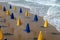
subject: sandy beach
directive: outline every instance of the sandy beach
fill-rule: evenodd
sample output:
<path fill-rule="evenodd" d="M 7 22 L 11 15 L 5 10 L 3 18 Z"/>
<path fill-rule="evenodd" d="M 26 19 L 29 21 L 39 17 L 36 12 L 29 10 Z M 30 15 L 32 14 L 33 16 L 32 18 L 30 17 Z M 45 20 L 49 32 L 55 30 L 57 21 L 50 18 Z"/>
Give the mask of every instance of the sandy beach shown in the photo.
<path fill-rule="evenodd" d="M 0 18 L 1 16 L 0 21 L 5 19 L 7 21 L 5 22 L 0 22 L 1 27 L 2 26 L 6 26 L 7 27 L 3 27 L 1 28 L 4 34 L 6 33 L 10 33 L 14 35 L 4 35 L 4 39 L 7 38 L 7 40 L 37 40 L 39 33 L 41 30 L 43 32 L 43 36 L 45 40 L 60 40 L 60 33 L 57 31 L 56 30 L 53 26 L 49 24 L 48 29 L 47 27 L 45 32 L 45 28 L 42 27 L 44 22 L 43 17 L 38 16 L 38 22 L 34 22 L 33 20 L 34 16 L 33 14 L 29 13 L 29 17 L 26 17 L 25 14 L 26 10 L 30 10 L 22 7 L 15 7 L 17 8 L 15 12 L 13 9 L 14 6 L 12 6 L 12 9 L 9 9 L 9 4 L 5 3 L 1 3 L 0 1 L 0 4 L 4 7 L 5 6 L 7 10 L 11 11 L 9 12 L 11 13 L 9 14 L 14 13 L 14 15 L 16 19 L 17 20 L 12 20 L 9 15 L 8 17 L 5 12 L 2 10 L 4 9 L 0 10 Z M 30 30 L 31 32 L 30 33 L 26 33 L 25 31 L 27 22 L 28 23 L 30 24 Z M 22 25 L 21 26 L 17 26 L 16 23 L 18 18 L 20 18 L 22 22 Z M 19 13 L 19 9 L 22 8 L 23 12 L 24 13 Z M 12 30 L 14 29 L 14 34 Z"/>

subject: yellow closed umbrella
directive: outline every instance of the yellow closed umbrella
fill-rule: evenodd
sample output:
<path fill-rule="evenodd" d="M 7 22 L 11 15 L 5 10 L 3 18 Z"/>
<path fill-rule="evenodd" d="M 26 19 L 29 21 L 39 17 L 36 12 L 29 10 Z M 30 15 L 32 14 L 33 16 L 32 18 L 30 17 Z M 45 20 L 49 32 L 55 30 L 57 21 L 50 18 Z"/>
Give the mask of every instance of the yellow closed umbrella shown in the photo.
<path fill-rule="evenodd" d="M 48 20 L 46 19 L 44 23 L 44 28 L 47 28 L 48 26 Z"/>
<path fill-rule="evenodd" d="M 3 33 L 1 29 L 0 30 L 0 40 L 3 40 Z"/>
<path fill-rule="evenodd" d="M 6 15 L 10 16 L 8 15 L 10 15 L 10 11 L 8 9 L 6 12 Z"/>
<path fill-rule="evenodd" d="M 16 6 L 15 5 L 13 9 L 14 9 L 15 12 L 16 10 Z"/>
<path fill-rule="evenodd" d="M 25 15 L 25 16 L 29 16 L 29 13 L 27 9 Z"/>
<path fill-rule="evenodd" d="M 38 40 L 43 40 L 43 37 L 42 32 L 41 30 L 38 36 Z"/>
<path fill-rule="evenodd" d="M 17 22 L 17 26 L 20 26 L 22 23 L 20 18 L 18 18 Z"/>
<path fill-rule="evenodd" d="M 0 5 L 0 11 L 2 9 L 2 5 Z"/>

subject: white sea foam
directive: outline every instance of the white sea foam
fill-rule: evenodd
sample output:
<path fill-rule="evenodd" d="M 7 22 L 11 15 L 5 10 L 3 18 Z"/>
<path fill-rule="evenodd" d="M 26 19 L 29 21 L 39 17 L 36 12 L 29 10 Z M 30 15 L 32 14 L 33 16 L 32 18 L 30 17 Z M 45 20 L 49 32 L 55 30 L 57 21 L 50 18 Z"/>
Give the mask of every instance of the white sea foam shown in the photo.
<path fill-rule="evenodd" d="M 51 6 L 47 12 L 47 14 L 48 15 L 44 16 L 44 20 L 48 19 L 49 23 L 54 26 L 57 30 L 58 31 L 60 32 L 60 7 L 56 6 L 53 6 L 52 8 Z"/>
<path fill-rule="evenodd" d="M 10 2 L 7 3 L 10 4 L 14 6 L 19 6 L 27 8 L 29 8 L 30 10 L 30 6 L 23 4 L 21 4 Z"/>
<path fill-rule="evenodd" d="M 18 0 L 0 0 L 0 2 L 5 2 L 16 1 L 20 1 Z"/>

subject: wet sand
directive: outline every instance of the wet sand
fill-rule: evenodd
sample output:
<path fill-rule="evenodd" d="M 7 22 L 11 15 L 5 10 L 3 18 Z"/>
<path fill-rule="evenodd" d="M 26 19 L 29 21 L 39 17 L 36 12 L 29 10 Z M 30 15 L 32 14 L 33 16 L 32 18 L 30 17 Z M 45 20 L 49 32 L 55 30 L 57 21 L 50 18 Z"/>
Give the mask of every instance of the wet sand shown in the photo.
<path fill-rule="evenodd" d="M 12 7 L 12 9 L 9 9 L 9 5 L 7 3 L 0 3 L 1 4 L 3 5 L 1 6 L 4 6 L 8 9 L 6 10 L 10 10 L 11 14 L 13 12 L 16 19 L 16 20 L 14 20 L 10 19 L 10 16 L 7 16 L 5 12 L 2 10 L 0 10 L 0 18 L 1 16 L 0 20 L 4 20 L 5 18 L 6 22 L 0 22 L 0 25 L 5 26 L 7 27 L 3 27 L 1 28 L 4 34 L 5 33 L 10 33 L 14 35 L 4 35 L 4 39 L 7 38 L 7 40 L 32 40 L 37 39 L 38 36 L 40 31 L 44 32 L 43 33 L 43 35 L 44 39 L 49 40 L 60 40 L 60 32 L 59 34 L 57 30 L 56 32 L 56 30 L 53 26 L 49 24 L 48 28 L 46 28 L 46 32 L 45 33 L 45 28 L 42 27 L 44 22 L 43 17 L 38 16 L 38 22 L 34 22 L 33 20 L 34 16 L 33 14 L 29 13 L 30 14 L 29 17 L 26 17 L 25 14 L 26 8 L 21 7 L 17 7 L 17 10 L 15 12 Z M 31 32 L 30 33 L 26 33 L 25 31 L 26 25 L 28 22 L 30 24 L 30 28 Z M 19 16 L 22 22 L 22 25 L 21 26 L 17 26 L 16 23 L 17 19 Z M 21 15 L 19 12 L 19 8 L 22 8 L 23 12 Z M 14 28 L 14 33 L 13 31 Z M 28 8 L 27 10 L 29 10 Z"/>

